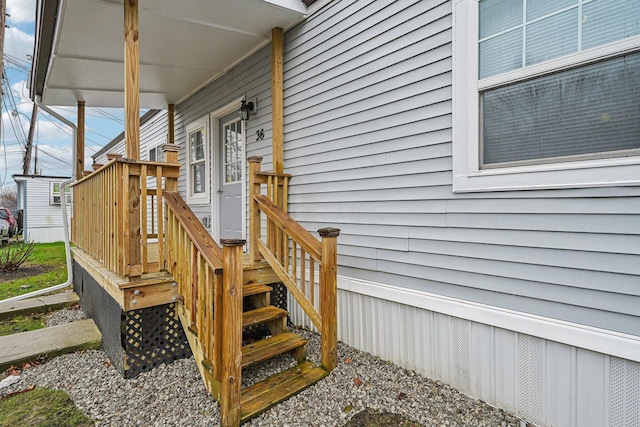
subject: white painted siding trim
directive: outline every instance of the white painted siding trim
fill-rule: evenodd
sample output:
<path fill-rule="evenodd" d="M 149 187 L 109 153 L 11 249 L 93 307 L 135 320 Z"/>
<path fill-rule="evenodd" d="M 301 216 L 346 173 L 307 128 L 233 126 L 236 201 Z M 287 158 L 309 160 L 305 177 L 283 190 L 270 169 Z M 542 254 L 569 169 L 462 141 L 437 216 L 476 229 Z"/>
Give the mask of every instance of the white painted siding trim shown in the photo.
<path fill-rule="evenodd" d="M 338 282 L 339 289 L 431 311 L 537 337 L 634 361 L 640 363 L 640 337 L 615 332 L 501 308 L 466 301 L 415 290 L 406 289 L 394 286 L 357 279 L 339 275 Z"/>

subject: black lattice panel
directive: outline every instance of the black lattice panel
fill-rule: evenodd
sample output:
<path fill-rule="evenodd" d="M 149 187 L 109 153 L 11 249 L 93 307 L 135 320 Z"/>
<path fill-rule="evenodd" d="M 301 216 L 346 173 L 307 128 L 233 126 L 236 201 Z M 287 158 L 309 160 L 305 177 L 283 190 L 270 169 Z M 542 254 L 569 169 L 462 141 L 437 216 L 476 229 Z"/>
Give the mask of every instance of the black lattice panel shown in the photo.
<path fill-rule="evenodd" d="M 135 378 L 139 373 L 148 371 L 164 363 L 169 363 L 182 358 L 190 357 L 192 354 L 185 334 L 180 323 L 176 318 L 174 303 L 131 311 L 125 313 L 123 343 L 125 354 L 124 358 L 125 376 L 129 378 Z"/>
<path fill-rule="evenodd" d="M 103 350 L 109 358 L 114 368 L 121 372 L 124 372 L 123 360 L 122 337 L 122 322 L 124 315 L 119 304 L 98 284 L 96 280 L 77 263 L 74 261 L 73 267 L 74 281 L 74 291 L 80 296 L 80 304 L 86 316 L 92 318 L 101 332 L 102 336 L 102 341 L 101 345 Z"/>
<path fill-rule="evenodd" d="M 287 289 L 285 285 L 281 283 L 269 284 L 273 289 L 271 292 L 270 300 L 271 298 L 271 304 L 276 307 L 287 310 L 287 302 L 288 294 Z"/>

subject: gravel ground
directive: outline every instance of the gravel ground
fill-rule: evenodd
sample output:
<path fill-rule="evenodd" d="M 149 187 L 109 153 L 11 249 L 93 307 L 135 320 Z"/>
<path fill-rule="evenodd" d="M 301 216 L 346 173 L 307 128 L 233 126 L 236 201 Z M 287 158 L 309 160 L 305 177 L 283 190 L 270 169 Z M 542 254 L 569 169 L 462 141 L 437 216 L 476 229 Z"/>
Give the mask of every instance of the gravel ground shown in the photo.
<path fill-rule="evenodd" d="M 339 365 L 329 376 L 310 388 L 251 420 L 246 426 L 343 426 L 355 415 L 368 408 L 374 411 L 398 414 L 424 426 L 512 426 L 521 427 L 528 425 L 512 414 L 468 397 L 447 386 L 343 344 L 339 344 Z M 100 426 L 219 426 L 219 414 L 216 402 L 207 393 L 193 359 L 186 359 L 162 366 L 131 380 L 124 380 L 111 365 L 103 352 L 92 350 L 58 357 L 38 366 L 23 371 L 19 382 L 0 391 L 1 395 L 24 389 L 31 385 L 63 389 L 70 395 L 75 404 Z M 247 369 L 243 374 L 243 385 L 250 384 L 293 364 L 291 359 L 283 356 L 264 365 Z M 318 335 L 307 331 L 296 331 L 308 339 L 308 358 L 317 363 L 320 358 L 320 341 Z M 56 319 L 79 319 L 82 311 L 72 309 L 51 315 Z"/>
<path fill-rule="evenodd" d="M 55 326 L 79 320 L 82 320 L 86 318 L 83 311 L 80 308 L 79 304 L 76 304 L 70 307 L 55 311 L 47 315 L 46 318 L 45 323 L 47 327 Z"/>

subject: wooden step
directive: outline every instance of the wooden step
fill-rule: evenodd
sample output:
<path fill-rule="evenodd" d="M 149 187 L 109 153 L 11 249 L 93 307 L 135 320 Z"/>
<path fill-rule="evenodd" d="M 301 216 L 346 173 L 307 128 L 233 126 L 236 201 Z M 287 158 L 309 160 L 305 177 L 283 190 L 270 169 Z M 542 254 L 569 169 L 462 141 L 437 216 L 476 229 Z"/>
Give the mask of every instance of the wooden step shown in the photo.
<path fill-rule="evenodd" d="M 41 296 L 22 300 L 0 303 L 0 320 L 11 318 L 15 316 L 49 312 L 73 305 L 79 302 L 79 296 L 74 292 L 65 292 L 46 296 Z"/>
<path fill-rule="evenodd" d="M 0 373 L 12 365 L 19 366 L 25 362 L 37 360 L 44 356 L 49 358 L 83 349 L 100 349 L 102 335 L 92 318 L 51 327 L 4 336 L 0 337 Z"/>
<path fill-rule="evenodd" d="M 245 422 L 251 418 L 263 412 L 272 406 L 296 394 L 314 384 L 326 376 L 328 372 L 321 368 L 316 366 L 311 362 L 307 361 L 288 370 L 268 378 L 241 391 L 241 422 Z"/>
<path fill-rule="evenodd" d="M 243 321 L 242 326 L 243 328 L 267 322 L 273 320 L 280 319 L 287 316 L 288 312 L 285 310 L 272 306 L 266 306 L 268 307 L 259 308 L 254 310 L 248 311 L 243 313 Z"/>
<path fill-rule="evenodd" d="M 257 284 L 253 284 L 244 285 L 243 288 L 243 297 L 245 297 L 270 292 L 274 289 L 273 288 L 269 286 L 261 284 Z"/>
<path fill-rule="evenodd" d="M 306 344 L 307 340 L 291 332 L 286 332 L 243 346 L 242 349 L 242 366 L 243 368 L 293 350 L 301 349 L 301 354 L 297 357 L 299 362 L 303 360 L 306 356 L 303 348 Z"/>

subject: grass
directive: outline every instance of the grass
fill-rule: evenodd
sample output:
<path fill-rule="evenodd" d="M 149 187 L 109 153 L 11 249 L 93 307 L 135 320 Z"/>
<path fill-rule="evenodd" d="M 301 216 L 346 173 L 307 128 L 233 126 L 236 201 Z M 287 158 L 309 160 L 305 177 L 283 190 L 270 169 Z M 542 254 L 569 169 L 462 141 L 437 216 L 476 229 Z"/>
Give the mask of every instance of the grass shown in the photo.
<path fill-rule="evenodd" d="M 16 333 L 40 329 L 45 327 L 44 319 L 46 314 L 34 314 L 36 315 L 24 316 L 17 316 L 10 319 L 0 321 L 0 336 L 4 336 Z"/>
<path fill-rule="evenodd" d="M 63 426 L 76 427 L 83 427 L 94 426 L 93 422 L 82 413 L 73 403 L 65 391 L 40 388 L 0 400 L 0 427 L 17 427 L 21 426 L 38 427 L 59 427 Z"/>
<path fill-rule="evenodd" d="M 73 403 L 65 391 L 42 388 L 32 390 L 11 396 L 0 400 L 0 427 L 18 427 L 22 426 L 37 427 L 85 427 L 94 426 L 93 422 L 82 413 Z M 9 297 L 41 289 L 61 283 L 66 279 L 66 264 L 64 243 L 56 243 L 37 244 L 27 263 L 22 267 L 27 268 L 37 266 L 48 270 L 40 274 L 0 281 L 0 300 Z M 0 336 L 43 328 L 45 314 L 37 314 L 28 316 L 17 316 L 11 319 L 0 321 Z M 9 272 L 5 277 L 11 277 Z"/>
<path fill-rule="evenodd" d="M 21 277 L 5 281 L 0 281 L 0 300 L 56 285 L 64 282 L 67 277 L 65 251 L 64 242 L 56 242 L 54 243 L 43 243 L 35 245 L 35 249 L 27 261 L 21 268 L 26 268 L 32 266 L 43 266 L 49 270 L 36 275 L 26 277 Z"/>

